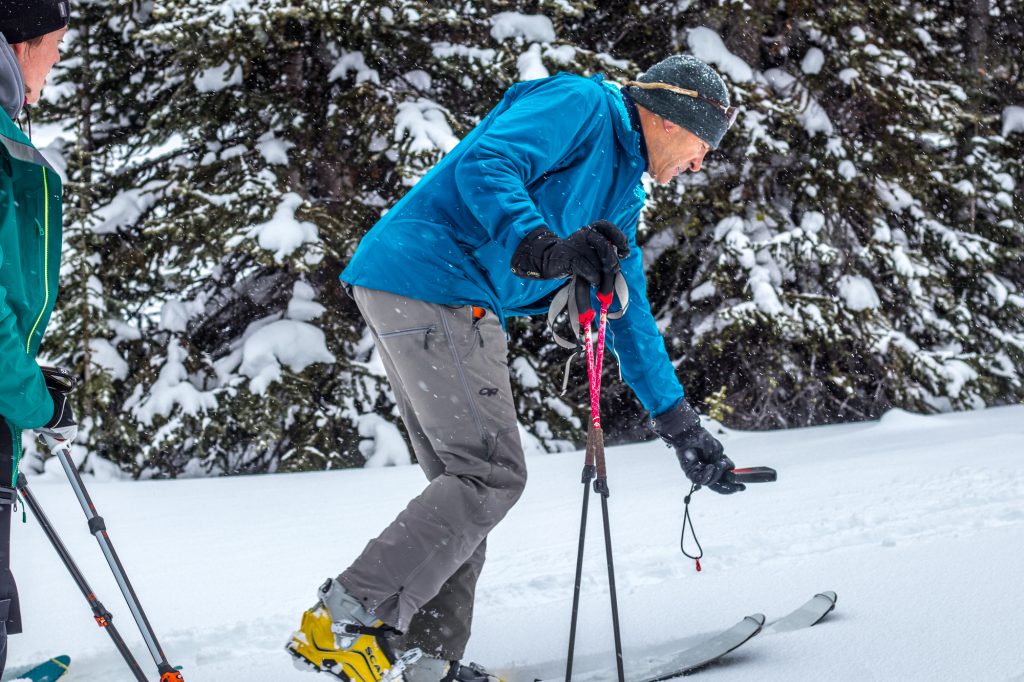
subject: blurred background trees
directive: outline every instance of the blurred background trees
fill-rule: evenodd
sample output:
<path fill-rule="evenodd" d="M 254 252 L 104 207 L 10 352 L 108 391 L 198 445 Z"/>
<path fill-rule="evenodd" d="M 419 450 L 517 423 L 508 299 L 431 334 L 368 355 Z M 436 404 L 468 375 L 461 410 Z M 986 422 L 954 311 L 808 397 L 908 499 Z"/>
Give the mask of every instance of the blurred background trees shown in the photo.
<path fill-rule="evenodd" d="M 47 360 L 74 367 L 87 381 L 77 397 L 84 424 L 83 448 L 137 477 L 316 469 L 409 461 L 391 394 L 357 311 L 336 280 L 356 245 L 375 220 L 486 114 L 512 82 L 566 71 L 624 81 L 671 53 L 693 53 L 718 67 L 741 111 L 737 124 L 700 172 L 650 192 L 640 229 L 654 309 L 687 394 L 731 427 L 763 429 L 873 418 L 892 407 L 928 412 L 1019 402 L 1024 395 L 1024 167 L 1024 3 L 1016 0 L 701 2 L 306 0 L 251 0 L 243 11 L 228 2 L 78 0 L 65 55 L 35 116 L 36 138 L 69 178 L 62 292 L 44 350 Z M 513 378 L 529 450 L 578 448 L 586 415 L 584 376 L 578 366 L 566 396 L 558 396 L 565 356 L 548 340 L 542 320 L 516 319 L 510 326 Z M 641 408 L 608 361 L 603 421 L 611 442 L 649 437 Z"/>

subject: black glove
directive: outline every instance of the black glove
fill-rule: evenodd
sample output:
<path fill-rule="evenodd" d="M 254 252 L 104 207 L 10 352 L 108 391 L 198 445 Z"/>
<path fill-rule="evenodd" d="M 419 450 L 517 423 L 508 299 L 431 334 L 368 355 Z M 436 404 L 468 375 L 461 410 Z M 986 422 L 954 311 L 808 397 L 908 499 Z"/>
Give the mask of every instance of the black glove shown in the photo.
<path fill-rule="evenodd" d="M 513 255 L 511 263 L 512 272 L 521 277 L 535 279 L 560 279 L 576 274 L 599 288 L 602 294 L 611 292 L 614 282 L 614 275 L 620 271 L 619 261 L 629 255 L 629 245 L 626 237 L 611 221 L 599 220 L 576 231 L 566 239 L 561 239 L 547 228 L 538 228 L 529 233 L 520 243 Z"/>
<path fill-rule="evenodd" d="M 67 370 L 46 367 L 42 368 L 45 384 L 54 404 L 54 411 L 52 419 L 37 430 L 51 452 L 56 449 L 68 447 L 77 435 L 78 428 L 68 395 L 77 386 L 77 379 Z"/>
<path fill-rule="evenodd" d="M 652 426 L 657 434 L 670 446 L 674 448 L 683 470 L 689 480 L 721 494 L 729 494 L 746 489 L 744 484 L 732 482 L 723 479 L 723 473 L 734 469 L 735 464 L 724 454 L 722 444 L 700 425 L 699 416 L 684 398 L 679 405 L 652 420 Z"/>

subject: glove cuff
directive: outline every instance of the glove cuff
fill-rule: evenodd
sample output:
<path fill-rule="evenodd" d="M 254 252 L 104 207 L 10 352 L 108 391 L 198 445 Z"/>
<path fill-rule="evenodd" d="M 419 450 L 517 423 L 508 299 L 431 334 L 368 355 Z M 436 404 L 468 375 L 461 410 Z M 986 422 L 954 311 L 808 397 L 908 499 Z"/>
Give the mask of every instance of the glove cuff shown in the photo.
<path fill-rule="evenodd" d="M 671 445 L 676 445 L 675 441 L 700 427 L 700 419 L 697 413 L 684 398 L 677 406 L 656 417 L 652 418 L 650 425 L 659 436 Z"/>
<path fill-rule="evenodd" d="M 511 260 L 511 272 L 520 277 L 534 279 L 548 279 L 544 275 L 544 254 L 551 246 L 561 241 L 550 229 L 543 227 L 532 231 L 525 236 L 516 249 Z"/>
<path fill-rule="evenodd" d="M 54 407 L 54 411 L 50 421 L 40 428 L 47 429 L 55 429 L 75 425 L 75 422 L 71 406 L 66 396 L 56 391 L 51 390 L 50 395 L 53 401 Z"/>

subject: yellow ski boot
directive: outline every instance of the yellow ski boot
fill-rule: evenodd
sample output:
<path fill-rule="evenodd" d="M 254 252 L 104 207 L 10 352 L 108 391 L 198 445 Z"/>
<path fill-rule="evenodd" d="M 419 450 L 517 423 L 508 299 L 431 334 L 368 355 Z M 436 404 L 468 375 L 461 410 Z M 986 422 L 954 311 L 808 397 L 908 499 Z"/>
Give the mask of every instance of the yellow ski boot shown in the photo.
<path fill-rule="evenodd" d="M 300 666 L 326 672 L 346 682 L 400 682 L 406 667 L 419 659 L 421 654 L 419 649 L 408 650 L 401 657 L 396 656 L 388 641 L 389 635 L 398 633 L 365 611 L 359 602 L 348 594 L 336 580 L 329 580 L 319 589 L 319 602 L 303 614 L 299 630 L 294 632 L 285 649 L 298 661 Z"/>

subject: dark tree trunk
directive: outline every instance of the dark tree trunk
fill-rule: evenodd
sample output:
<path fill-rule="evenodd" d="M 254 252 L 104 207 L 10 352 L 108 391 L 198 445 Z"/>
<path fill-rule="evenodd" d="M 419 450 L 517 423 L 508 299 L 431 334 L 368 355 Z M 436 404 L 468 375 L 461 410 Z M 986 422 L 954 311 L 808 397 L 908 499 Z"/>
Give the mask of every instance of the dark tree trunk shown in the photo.
<path fill-rule="evenodd" d="M 987 65 L 987 37 L 990 20 L 990 0 L 968 0 L 967 23 L 967 63 L 972 79 L 977 79 L 980 73 L 985 72 Z"/>

